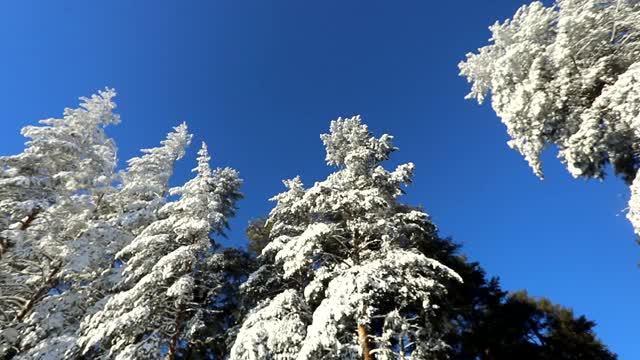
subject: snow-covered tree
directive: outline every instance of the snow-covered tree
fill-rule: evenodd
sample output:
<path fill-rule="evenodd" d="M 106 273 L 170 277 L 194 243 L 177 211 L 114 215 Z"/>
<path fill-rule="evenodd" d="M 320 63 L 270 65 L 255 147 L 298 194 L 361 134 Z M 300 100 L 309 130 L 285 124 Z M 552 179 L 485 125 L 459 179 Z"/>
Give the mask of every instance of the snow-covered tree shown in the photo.
<path fill-rule="evenodd" d="M 114 142 L 105 135 L 103 128 L 108 125 L 120 123 L 119 117 L 111 111 L 116 107 L 112 99 L 116 95 L 113 90 L 108 89 L 88 98 L 83 98 L 79 109 L 65 109 L 63 119 L 48 119 L 40 121 L 43 126 L 28 126 L 22 129 L 22 134 L 29 139 L 25 151 L 17 155 L 0 157 L 0 236 L 3 240 L 3 252 L 13 245 L 18 252 L 25 250 L 19 247 L 26 242 L 22 235 L 30 227 L 43 211 L 52 205 L 79 192 L 91 189 L 94 193 L 98 193 L 98 188 L 109 184 L 116 161 L 116 150 Z"/>
<path fill-rule="evenodd" d="M 574 177 L 603 179 L 606 165 L 611 164 L 615 173 L 632 185 L 629 218 L 640 235 L 640 178 L 638 174 L 640 147 L 640 0 L 557 0 L 553 6 L 547 7 L 540 2 L 521 7 L 512 18 L 489 27 L 492 33 L 491 44 L 480 48 L 477 54 L 468 54 L 466 61 L 460 64 L 461 74 L 473 84 L 468 98 L 475 98 L 481 103 L 490 92 L 492 106 L 505 125 L 511 138 L 508 144 L 524 156 L 538 176 L 543 177 L 540 155 L 544 149 L 551 145 L 557 146 L 560 158 Z"/>
<path fill-rule="evenodd" d="M 231 351 L 231 359 L 296 359 L 305 339 L 306 328 L 312 319 L 312 315 L 299 291 L 292 289 L 287 289 L 277 295 L 272 299 L 260 302 L 245 319 Z"/>
<path fill-rule="evenodd" d="M 425 359 L 446 347 L 433 321 L 438 315 L 437 299 L 446 293 L 445 282 L 460 279 L 455 272 L 413 248 L 411 239 L 426 231 L 427 215 L 421 210 L 400 204 L 397 198 L 403 194 L 402 186 L 410 183 L 414 167 L 411 163 L 398 166 L 393 172 L 380 166 L 396 149 L 389 134 L 374 138 L 358 117 L 333 121 L 329 133 L 321 136 L 326 148 L 326 162 L 339 168 L 325 180 L 306 190 L 299 178 L 284 182 L 289 190 L 273 198 L 277 203 L 267 221 L 271 228 L 271 240 L 261 253 L 265 265 L 253 274 L 245 285 L 245 292 L 267 295 L 245 318 L 231 351 L 230 359 L 371 359 L 375 354 L 384 359 Z M 265 289 L 267 285 L 277 285 L 276 289 Z M 269 294 L 271 290 L 281 291 L 276 295 Z M 272 281 L 264 282 L 265 273 Z"/>
<path fill-rule="evenodd" d="M 166 198 L 169 188 L 169 180 L 173 172 L 175 162 L 183 157 L 186 149 L 191 142 L 192 136 L 188 131 L 186 123 L 182 124 L 174 128 L 174 132 L 169 133 L 166 139 L 161 142 L 161 146 L 153 148 L 141 150 L 145 155 L 128 160 L 128 168 L 122 176 L 122 186 L 109 203 L 114 207 L 119 218 L 118 224 L 137 235 L 148 225 L 155 220 L 157 210 L 166 203 Z"/>
<path fill-rule="evenodd" d="M 118 283 L 122 269 L 111 266 L 116 253 L 131 241 L 139 231 L 152 221 L 158 208 L 164 204 L 169 180 L 175 161 L 182 157 L 191 137 L 187 130 L 186 124 L 182 124 L 169 134 L 159 147 L 143 150 L 146 155 L 128 160 L 129 166 L 123 176 L 121 188 L 104 188 L 93 203 L 68 204 L 76 207 L 67 210 L 67 222 L 46 225 L 49 232 L 59 238 L 71 237 L 65 244 L 69 256 L 58 278 L 58 283 L 34 309 L 31 316 L 24 321 L 21 327 L 20 353 L 17 358 L 33 359 L 51 355 L 51 348 L 59 349 L 56 356 L 63 357 L 66 351 L 74 348 L 80 323 L 85 316 L 90 315 L 94 304 L 112 291 L 113 285 Z"/>
<path fill-rule="evenodd" d="M 196 176 L 184 185 L 170 190 L 171 195 L 179 195 L 179 199 L 164 205 L 158 212 L 159 219 L 150 224 L 128 245 L 117 254 L 117 258 L 125 263 L 122 282 L 118 287 L 124 290 L 106 298 L 97 305 L 101 309 L 82 323 L 79 345 L 86 356 L 104 353 L 110 358 L 129 359 L 161 358 L 164 351 L 172 358 L 176 355 L 181 341 L 187 339 L 200 325 L 196 318 L 203 309 L 192 306 L 197 292 L 209 290 L 198 286 L 206 275 L 199 271 L 202 263 L 212 259 L 210 233 L 222 233 L 229 217 L 235 215 L 235 203 L 240 197 L 238 190 L 241 182 L 236 171 L 229 168 L 211 170 L 207 148 L 204 144 L 199 154 Z"/>
<path fill-rule="evenodd" d="M 191 140 L 185 123 L 176 127 L 158 147 L 142 150 L 144 155 L 129 160 L 126 171 L 115 174 L 116 146 L 103 130 L 105 126 L 120 122 L 113 112 L 115 91 L 108 89 L 84 100 L 79 109 L 66 109 L 62 119 L 44 119 L 42 127 L 25 127 L 22 134 L 31 138 L 25 151 L 18 155 L 0 157 L 0 351 L 0 357 L 19 359 L 57 359 L 78 357 L 81 353 L 80 326 L 84 318 L 84 329 L 93 330 L 87 325 L 94 314 L 102 317 L 116 299 L 123 298 L 151 285 L 149 303 L 141 305 L 158 311 L 155 318 L 117 330 L 118 345 L 126 345 L 125 351 L 113 351 L 118 357 L 137 357 L 145 353 L 156 358 L 167 345 L 169 354 L 175 355 L 182 341 L 210 342 L 218 333 L 202 330 L 203 324 L 211 324 L 212 319 L 226 319 L 227 314 L 219 314 L 221 306 L 231 307 L 232 300 L 219 301 L 234 291 L 241 276 L 242 254 L 229 250 L 212 254 L 209 232 L 221 233 L 235 212 L 235 202 L 240 198 L 238 173 L 228 168 L 210 171 L 206 146 L 201 150 L 196 178 L 169 193 L 168 183 L 176 160 L 182 157 Z M 158 325 L 157 332 L 135 333 L 135 325 L 152 330 Z M 166 197 L 171 194 L 180 196 L 180 200 L 167 204 Z M 162 324 L 162 317 L 168 314 L 173 320 Z M 131 332 L 144 337 L 144 341 L 130 336 Z M 157 263 L 160 273 L 147 266 Z M 173 334 L 167 343 L 161 335 Z M 154 289 L 165 296 L 153 297 Z M 157 245 L 146 249 L 145 242 L 151 237 L 148 244 Z M 163 300 L 173 302 L 174 306 L 167 307 Z M 101 345 L 108 349 L 110 338 Z M 129 261 L 126 267 L 117 265 Z"/>
<path fill-rule="evenodd" d="M 0 334 L 0 355 L 6 356 L 34 346 L 53 329 L 59 329 L 65 326 L 63 319 L 65 311 L 75 312 L 82 311 L 76 298 L 63 301 L 52 300 L 52 292 L 58 287 L 65 287 L 74 277 L 79 283 L 87 273 L 94 273 L 92 260 L 100 259 L 106 234 L 100 234 L 99 226 L 86 221 L 96 216 L 95 209 L 104 195 L 111 188 L 116 160 L 116 146 L 103 130 L 105 126 L 119 123 L 119 117 L 113 113 L 115 91 L 107 89 L 89 98 L 82 98 L 81 108 L 65 110 L 63 118 L 42 120 L 43 126 L 27 126 L 21 132 L 29 139 L 25 151 L 17 155 L 0 157 L 1 178 L 0 205 L 3 227 L 0 232 L 6 250 L 0 261 L 0 320 L 3 330 Z"/>

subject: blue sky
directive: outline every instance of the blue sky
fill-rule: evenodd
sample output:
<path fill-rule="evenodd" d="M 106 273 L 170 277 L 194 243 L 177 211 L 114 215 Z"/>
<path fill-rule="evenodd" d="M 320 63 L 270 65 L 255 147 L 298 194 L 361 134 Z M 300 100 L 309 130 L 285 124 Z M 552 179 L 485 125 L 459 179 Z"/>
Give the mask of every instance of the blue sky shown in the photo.
<path fill-rule="evenodd" d="M 500 278 L 507 289 L 527 288 L 532 295 L 547 296 L 598 322 L 597 333 L 623 360 L 640 358 L 635 327 L 640 321 L 639 248 L 624 215 L 629 192 L 621 181 L 612 177 L 603 182 L 573 180 L 551 152 L 546 154 L 546 179 L 542 182 L 534 176 L 521 156 L 508 148 L 506 131 L 489 106 L 462 99 L 469 90 L 465 80 L 458 77 L 457 63 L 489 39 L 488 25 L 511 16 L 523 2 L 511 0 L 450 2 L 406 1 L 288 1 L 232 0 L 226 1 L 54 1 L 17 1 L 0 3 L 0 154 L 17 153 L 23 148 L 19 128 L 47 117 L 60 116 L 64 107 L 76 107 L 77 98 L 107 86 L 117 88 L 122 124 L 108 130 L 119 145 L 121 162 L 138 154 L 138 148 L 155 146 L 174 125 L 186 120 L 196 136 L 188 156 L 179 163 L 173 183 L 178 184 L 190 177 L 199 141 L 208 141 L 216 165 L 237 167 L 245 180 L 245 196 L 226 243 L 244 245 L 243 229 L 250 219 L 267 213 L 272 205 L 266 199 L 283 190 L 281 180 L 300 174 L 307 185 L 323 178 L 332 170 L 324 165 L 324 151 L 318 134 L 327 131 L 331 118 L 361 114 L 375 134 L 392 133 L 400 150 L 389 165 L 412 160 L 417 165 L 416 178 L 405 200 L 425 207 L 443 233 L 464 244 L 464 252 Z"/>

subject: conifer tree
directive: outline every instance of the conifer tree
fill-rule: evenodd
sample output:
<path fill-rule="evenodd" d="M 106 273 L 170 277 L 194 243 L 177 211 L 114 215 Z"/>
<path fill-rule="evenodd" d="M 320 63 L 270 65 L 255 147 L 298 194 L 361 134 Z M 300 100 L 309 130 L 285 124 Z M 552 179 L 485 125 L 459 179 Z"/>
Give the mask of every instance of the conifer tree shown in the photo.
<path fill-rule="evenodd" d="M 67 287 L 70 282 L 80 282 L 93 272 L 94 261 L 100 259 L 103 245 L 109 241 L 109 236 L 92 236 L 101 232 L 99 225 L 93 226 L 86 221 L 95 217 L 95 211 L 100 200 L 111 187 L 116 161 L 116 147 L 112 140 L 105 135 L 104 126 L 119 123 L 119 117 L 113 113 L 115 91 L 108 89 L 88 98 L 83 98 L 79 109 L 65 109 L 63 118 L 42 120 L 42 126 L 26 126 L 21 132 L 29 139 L 25 151 L 17 155 L 0 157 L 1 178 L 0 205 L 3 227 L 0 231 L 4 250 L 0 262 L 0 320 L 3 330 L 0 334 L 0 355 L 5 357 L 41 344 L 43 338 L 65 327 L 65 314 L 82 312 L 82 301 L 77 296 L 51 301 L 57 288 Z"/>
<path fill-rule="evenodd" d="M 524 290 L 510 294 L 502 289 L 497 278 L 487 278 L 485 272 L 477 262 L 470 262 L 460 252 L 460 245 L 438 235 L 437 227 L 426 221 L 422 226 L 426 231 L 412 239 L 413 246 L 423 254 L 434 258 L 455 271 L 462 277 L 463 282 L 452 282 L 448 285 L 446 298 L 438 304 L 445 314 L 440 325 L 448 348 L 441 356 L 432 359 L 485 360 L 534 359 L 541 360 L 570 360 L 578 358 L 598 360 L 614 360 L 618 358 L 597 337 L 594 331 L 595 322 L 583 316 L 577 316 L 569 309 L 553 303 L 548 299 L 531 297 Z M 266 345 L 270 341 L 269 334 L 280 333 L 279 327 L 288 325 L 286 321 L 279 321 L 278 317 L 264 318 L 262 312 L 254 311 L 254 317 L 246 320 L 254 324 L 251 328 L 256 337 L 262 336 Z M 268 235 L 269 226 L 262 217 L 249 223 L 247 231 L 250 248 L 262 248 L 270 242 Z M 241 291 L 241 298 L 250 305 L 255 298 L 267 298 L 268 295 Z M 301 310 L 292 311 L 289 307 L 291 297 L 283 297 L 280 301 L 287 299 L 288 303 L 273 305 L 282 309 L 282 314 L 299 314 Z M 382 333 L 384 324 L 377 322 L 372 332 Z M 252 282 L 266 280 L 264 270 Z M 264 288 L 279 288 L 272 283 L 267 283 Z M 292 354 L 287 356 L 295 358 L 297 349 L 294 345 Z M 299 319 L 292 317 L 290 323 L 294 326 Z M 293 343 L 300 342 L 298 338 L 292 338 Z M 245 290 L 260 288 L 248 286 Z M 272 314 L 286 318 L 278 313 Z"/>
<path fill-rule="evenodd" d="M 133 158 L 127 161 L 128 167 L 126 171 L 122 176 L 122 186 L 109 202 L 111 206 L 115 207 L 118 215 L 118 224 L 136 235 L 140 233 L 145 227 L 155 220 L 156 211 L 165 204 L 169 186 L 169 181 L 174 169 L 175 162 L 183 157 L 186 149 L 190 144 L 192 137 L 188 132 L 186 123 L 182 123 L 161 142 L 161 146 L 148 149 L 142 149 L 143 156 Z"/>
<path fill-rule="evenodd" d="M 431 230 L 414 239 L 415 247 L 424 254 L 428 254 L 455 271 L 462 277 L 463 282 L 450 283 L 447 297 L 441 304 L 446 318 L 442 326 L 446 330 L 445 341 L 449 346 L 446 359 L 469 360 L 506 360 L 515 359 L 560 360 L 586 359 L 599 360 L 614 360 L 618 358 L 597 337 L 594 331 L 595 323 L 584 316 L 576 316 L 572 310 L 552 302 L 545 298 L 531 297 L 525 290 L 509 293 L 501 288 L 498 278 L 487 278 L 485 271 L 478 262 L 470 262 L 460 252 L 460 245 L 439 236 L 435 226 L 431 226 Z"/>
<path fill-rule="evenodd" d="M 113 291 L 113 286 L 119 283 L 122 268 L 112 266 L 115 254 L 128 244 L 142 228 L 147 226 L 154 218 L 156 211 L 165 201 L 169 178 L 172 172 L 175 161 L 182 157 L 191 137 L 187 130 L 186 124 L 182 124 L 169 134 L 159 147 L 143 150 L 146 154 L 142 157 L 129 160 L 129 167 L 122 177 L 122 185 L 118 188 L 105 186 L 94 204 L 83 204 L 91 207 L 91 212 L 78 208 L 78 215 L 71 215 L 64 225 L 68 228 L 70 224 L 83 229 L 81 235 L 74 241 L 66 267 L 73 268 L 73 273 L 60 278 L 47 295 L 33 310 L 33 315 L 23 321 L 20 351 L 16 359 L 34 359 L 50 356 L 62 358 L 68 355 L 75 347 L 79 325 L 83 318 L 90 315 L 96 309 L 92 306 Z M 57 356 L 51 352 L 55 347 Z"/>
<path fill-rule="evenodd" d="M 492 43 L 479 49 L 477 53 L 467 55 L 466 61 L 460 64 L 460 74 L 472 82 L 471 93 L 466 97 L 477 99 L 481 104 L 490 93 L 493 108 L 506 126 L 511 139 L 507 144 L 522 154 L 539 177 L 543 176 L 540 154 L 551 145 L 558 148 L 560 158 L 574 177 L 603 179 L 607 164 L 631 186 L 630 211 L 628 217 L 640 235 L 640 156 L 640 19 L 640 2 L 636 0 L 556 0 L 554 5 L 547 6 L 537 1 L 520 8 L 512 18 L 490 27 Z"/>
<path fill-rule="evenodd" d="M 207 148 L 205 143 L 199 153 L 195 177 L 182 186 L 170 190 L 170 194 L 181 196 L 178 200 L 165 204 L 159 211 L 159 219 L 150 224 L 128 245 L 117 254 L 117 258 L 125 263 L 122 282 L 119 287 L 125 290 L 103 300 L 102 308 L 83 322 L 79 344 L 84 355 L 89 356 L 102 353 L 120 359 L 161 358 L 165 352 L 170 359 L 178 354 L 181 341 L 186 339 L 198 328 L 197 316 L 201 315 L 201 308 L 193 305 L 199 291 L 204 291 L 202 277 L 207 275 L 199 271 L 203 263 L 212 260 L 210 232 L 222 233 L 227 223 L 227 219 L 235 214 L 235 203 L 240 197 L 238 190 L 241 182 L 236 171 L 229 168 L 211 170 Z"/>
<path fill-rule="evenodd" d="M 411 238 L 426 230 L 419 225 L 428 216 L 418 209 L 399 204 L 398 197 L 403 193 L 402 186 L 410 183 L 413 173 L 413 164 L 405 164 L 390 172 L 380 165 L 396 148 L 391 144 L 392 136 L 373 137 L 359 117 L 332 121 L 329 133 L 321 136 L 326 148 L 326 162 L 339 169 L 325 180 L 306 190 L 299 178 L 284 182 L 290 190 L 275 197 L 277 204 L 266 221 L 272 226 L 269 243 L 261 253 L 267 263 L 254 273 L 245 286 L 260 294 L 269 293 L 262 281 L 257 280 L 266 273 L 273 283 L 279 283 L 280 292 L 259 303 L 245 318 L 231 351 L 231 359 L 371 359 L 375 355 L 382 359 L 403 358 L 424 359 L 445 349 L 439 330 L 433 323 L 440 313 L 435 301 L 447 292 L 443 283 L 460 278 L 454 271 L 411 247 Z M 382 322 L 384 332 L 374 332 L 376 322 Z"/>

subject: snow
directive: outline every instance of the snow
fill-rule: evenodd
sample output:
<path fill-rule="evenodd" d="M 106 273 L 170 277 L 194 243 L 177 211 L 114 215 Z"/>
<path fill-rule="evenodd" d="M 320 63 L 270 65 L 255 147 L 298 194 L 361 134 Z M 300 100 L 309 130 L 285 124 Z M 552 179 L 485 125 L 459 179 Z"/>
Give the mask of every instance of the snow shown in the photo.
<path fill-rule="evenodd" d="M 539 1 L 520 8 L 512 18 L 490 27 L 492 34 L 491 43 L 468 55 L 466 60 L 459 65 L 462 74 L 471 84 L 471 91 L 467 97 L 483 102 L 490 92 L 493 109 L 506 126 L 511 139 L 507 144 L 522 154 L 537 176 L 543 176 L 540 154 L 552 144 L 560 150 L 558 156 L 574 177 L 603 179 L 606 165 L 611 164 L 615 173 L 630 184 L 638 176 L 640 145 L 640 37 L 640 3 L 636 1 L 603 2 L 596 0 L 557 0 L 552 6 L 546 7 Z M 632 187 L 629 218 L 638 234 L 640 230 L 638 191 Z"/>
<path fill-rule="evenodd" d="M 119 116 L 113 112 L 115 91 L 107 89 L 87 98 L 81 98 L 80 108 L 65 109 L 63 118 L 42 120 L 39 126 L 27 126 L 21 131 L 29 140 L 24 151 L 17 155 L 0 157 L 0 233 L 3 237 L 0 250 L 0 328 L 0 357 L 8 356 L 11 348 L 19 349 L 16 359 L 51 359 L 74 358 L 82 355 L 124 359 L 160 357 L 161 342 L 167 343 L 181 307 L 191 302 L 196 288 L 195 274 L 202 283 L 211 284 L 203 277 L 219 275 L 197 273 L 194 269 L 199 262 L 228 260 L 209 253 L 211 232 L 222 233 L 230 217 L 235 214 L 235 203 L 241 196 L 238 189 L 241 184 L 237 171 L 229 168 L 211 170 L 206 144 L 200 149 L 195 178 L 171 191 L 168 185 L 176 161 L 183 157 L 192 137 L 184 123 L 176 127 L 158 147 L 142 150 L 143 155 L 129 160 L 126 172 L 115 172 L 116 143 L 105 134 L 104 127 L 121 122 Z M 178 200 L 169 203 L 166 198 L 169 193 L 180 195 Z M 178 330 L 193 335 L 184 322 Z"/>
<path fill-rule="evenodd" d="M 362 350 L 356 332 L 357 325 L 369 327 L 375 318 L 396 310 L 401 317 L 416 312 L 410 321 L 412 328 L 399 335 L 397 327 L 386 327 L 386 340 L 380 338 L 378 350 L 388 357 L 398 352 L 387 341 L 394 336 L 410 336 L 421 344 L 414 352 L 417 359 L 426 357 L 445 348 L 438 333 L 431 330 L 430 320 L 439 311 L 432 299 L 446 293 L 445 282 L 462 280 L 454 271 L 412 248 L 412 238 L 428 231 L 424 226 L 431 226 L 424 212 L 398 203 L 397 199 L 403 192 L 403 187 L 411 182 L 414 166 L 410 163 L 398 166 L 393 172 L 385 170 L 381 163 L 396 149 L 391 143 L 392 137 L 385 134 L 379 138 L 373 137 L 359 116 L 331 121 L 330 133 L 321 136 L 327 151 L 326 164 L 338 167 L 337 171 L 306 190 L 299 177 L 283 182 L 288 190 L 271 199 L 277 202 L 266 223 L 271 225 L 270 242 L 262 251 L 263 266 L 255 272 L 243 286 L 244 293 L 257 294 L 279 291 L 278 295 L 259 302 L 242 323 L 232 349 L 230 359 L 360 359 Z M 268 276 L 276 288 L 265 289 L 261 280 Z M 279 330 L 266 332 L 267 326 Z M 285 342 L 288 349 L 278 351 Z M 372 332 L 371 336 L 374 340 L 379 336 Z M 297 307 L 291 309 L 292 301 Z"/>

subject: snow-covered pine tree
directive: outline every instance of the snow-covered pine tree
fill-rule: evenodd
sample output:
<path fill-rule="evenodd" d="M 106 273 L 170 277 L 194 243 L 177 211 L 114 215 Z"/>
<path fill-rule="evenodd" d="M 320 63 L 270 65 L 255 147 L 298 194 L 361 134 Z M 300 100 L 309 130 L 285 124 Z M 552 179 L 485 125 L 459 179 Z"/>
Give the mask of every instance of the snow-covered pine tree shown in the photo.
<path fill-rule="evenodd" d="M 632 182 L 629 218 L 640 235 L 640 176 L 638 172 L 640 148 L 640 0 L 556 0 L 555 4 L 546 8 L 540 1 L 521 7 L 512 18 L 490 27 L 492 44 L 480 48 L 477 54 L 468 54 L 466 61 L 459 65 L 461 72 L 472 84 L 471 92 L 467 97 L 483 102 L 490 92 L 493 109 L 506 126 L 511 139 L 508 144 L 523 155 L 538 176 L 542 177 L 541 154 L 547 146 L 554 145 L 559 149 L 559 156 L 574 177 L 603 179 L 607 163 L 628 183 Z"/>
<path fill-rule="evenodd" d="M 81 211 L 70 216 L 64 226 L 83 229 L 81 235 L 71 243 L 69 262 L 65 266 L 70 271 L 64 271 L 56 287 L 33 309 L 33 315 L 24 321 L 20 351 L 16 359 L 36 359 L 46 357 L 61 358 L 74 349 L 78 336 L 77 332 L 82 319 L 97 309 L 91 306 L 111 293 L 114 285 L 118 284 L 122 268 L 112 267 L 114 256 L 154 219 L 156 210 L 164 204 L 170 177 L 176 160 L 182 157 L 191 139 L 186 124 L 182 124 L 169 134 L 159 147 L 144 149 L 145 155 L 131 159 L 127 170 L 122 176 L 120 189 L 104 187 L 94 203 L 89 204 L 91 211 Z"/>
<path fill-rule="evenodd" d="M 39 344 L 52 331 L 60 330 L 65 326 L 63 313 L 83 311 L 77 296 L 69 299 L 53 299 L 58 288 L 66 287 L 73 280 L 80 282 L 84 274 L 93 272 L 91 260 L 100 259 L 102 249 L 96 237 L 87 235 L 93 230 L 88 226 L 87 219 L 93 218 L 100 200 L 109 189 L 114 175 L 113 171 L 116 163 L 116 147 L 112 140 L 105 135 L 104 126 L 119 123 L 119 117 L 113 113 L 115 91 L 108 89 L 88 98 L 83 98 L 79 109 L 65 109 L 63 118 L 42 120 L 43 126 L 26 126 L 21 133 L 30 139 L 24 152 L 17 155 L 0 157 L 2 180 L 0 203 L 4 226 L 1 235 L 7 248 L 0 261 L 0 307 L 2 330 L 0 334 L 0 355 L 7 357 Z"/>
<path fill-rule="evenodd" d="M 82 323 L 79 343 L 85 356 L 104 354 L 110 358 L 125 359 L 149 359 L 161 358 L 166 352 L 171 359 L 177 354 L 180 343 L 188 339 L 200 322 L 193 320 L 203 309 L 192 306 L 195 292 L 209 290 L 200 288 L 198 284 L 203 283 L 201 277 L 206 275 L 198 271 L 200 265 L 212 256 L 210 232 L 221 233 L 227 223 L 227 219 L 235 214 L 235 203 L 241 196 L 238 190 L 241 182 L 236 171 L 229 168 L 211 170 L 206 145 L 202 146 L 195 171 L 197 175 L 183 186 L 171 190 L 171 194 L 180 196 L 178 200 L 165 204 L 159 211 L 159 219 L 150 224 L 127 246 L 116 256 L 125 263 L 122 288 L 126 289 L 104 300 L 101 309 Z"/>
<path fill-rule="evenodd" d="M 256 294 L 269 294 L 269 290 L 281 291 L 259 303 L 245 318 L 231 351 L 230 359 L 373 359 L 425 359 L 447 346 L 440 339 L 441 334 L 434 321 L 438 316 L 437 298 L 446 292 L 445 283 L 461 279 L 454 271 L 412 248 L 412 239 L 429 230 L 422 225 L 429 224 L 427 214 L 416 208 L 400 204 L 397 199 L 403 193 L 402 186 L 410 183 L 413 173 L 413 164 L 400 165 L 392 172 L 380 166 L 396 148 L 391 144 L 392 136 L 373 137 L 359 117 L 332 121 L 329 133 L 321 136 L 326 148 L 326 162 L 340 168 L 325 180 L 306 190 L 298 177 L 285 183 L 289 190 L 275 197 L 277 204 L 270 214 L 268 222 L 271 226 L 271 241 L 261 253 L 265 264 L 246 282 L 244 291 Z M 275 289 L 265 289 L 264 274 L 268 274 Z"/>
<path fill-rule="evenodd" d="M 113 206 L 118 217 L 117 224 L 136 235 L 156 219 L 156 211 L 166 203 L 166 198 L 169 188 L 169 180 L 174 170 L 175 162 L 183 157 L 186 149 L 190 144 L 192 137 L 188 132 L 187 123 L 182 123 L 161 142 L 161 146 L 148 149 L 142 149 L 143 156 L 133 158 L 127 161 L 128 167 L 126 171 L 122 176 L 122 186 L 108 203 Z"/>

